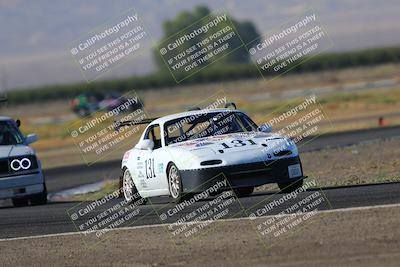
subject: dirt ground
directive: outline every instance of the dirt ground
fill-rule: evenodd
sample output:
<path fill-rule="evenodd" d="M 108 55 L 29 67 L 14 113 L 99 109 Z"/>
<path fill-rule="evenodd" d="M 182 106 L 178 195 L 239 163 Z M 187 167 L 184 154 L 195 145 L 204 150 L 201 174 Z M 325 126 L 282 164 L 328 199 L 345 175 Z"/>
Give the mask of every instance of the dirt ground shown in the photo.
<path fill-rule="evenodd" d="M 333 149 L 327 149 L 320 151 L 305 153 L 301 155 L 304 168 L 311 175 L 317 177 L 320 182 L 325 186 L 334 185 L 343 185 L 387 182 L 394 181 L 400 181 L 400 149 L 393 149 L 400 146 L 400 138 L 394 138 L 386 140 L 379 140 L 363 144 L 354 145 L 346 147 Z"/>
<path fill-rule="evenodd" d="M 83 237 L 79 235 L 62 236 L 0 242 L 1 260 L 2 266 L 112 266 L 275 266 L 398 266 L 400 259 L 400 229 L 398 225 L 400 218 L 400 207 L 390 207 L 321 213 L 314 216 L 300 229 L 283 240 L 275 240 L 272 245 L 261 242 L 258 234 L 248 220 L 225 222 L 216 222 L 215 230 L 200 236 L 194 240 L 179 238 L 171 242 L 170 235 L 161 227 L 120 230 L 108 233 L 110 239 L 90 248 L 84 246 L 90 237 Z"/>
<path fill-rule="evenodd" d="M 344 186 L 373 183 L 396 182 L 400 181 L 400 149 L 392 149 L 400 146 L 400 138 L 396 137 L 390 139 L 373 141 L 366 143 L 337 148 L 329 148 L 319 151 L 302 153 L 300 154 L 305 174 L 316 179 L 319 183 L 319 187 L 334 186 Z M 278 190 L 276 184 L 268 184 L 256 188 L 256 191 Z"/>

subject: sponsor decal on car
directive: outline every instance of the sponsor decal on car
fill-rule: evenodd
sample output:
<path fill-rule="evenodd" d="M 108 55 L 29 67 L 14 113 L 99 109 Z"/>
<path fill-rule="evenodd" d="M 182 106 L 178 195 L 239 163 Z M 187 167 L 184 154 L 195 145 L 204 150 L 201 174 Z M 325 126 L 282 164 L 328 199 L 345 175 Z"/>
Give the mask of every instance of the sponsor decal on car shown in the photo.
<path fill-rule="evenodd" d="M 158 173 L 162 173 L 164 170 L 164 164 L 163 163 L 159 163 L 158 166 Z"/>
<path fill-rule="evenodd" d="M 195 147 L 201 147 L 211 145 L 215 143 L 211 142 L 201 142 L 197 144 L 196 143 Z"/>

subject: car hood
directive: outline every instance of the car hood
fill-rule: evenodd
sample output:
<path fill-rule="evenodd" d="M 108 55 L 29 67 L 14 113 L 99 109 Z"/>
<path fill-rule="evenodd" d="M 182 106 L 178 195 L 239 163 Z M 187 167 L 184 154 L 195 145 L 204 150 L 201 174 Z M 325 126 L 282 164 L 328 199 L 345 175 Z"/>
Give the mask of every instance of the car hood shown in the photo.
<path fill-rule="evenodd" d="M 213 136 L 191 140 L 174 144 L 170 144 L 169 146 L 178 148 L 194 152 L 197 150 L 212 150 L 215 154 L 225 149 L 227 151 L 232 152 L 249 150 L 258 149 L 265 146 L 267 143 L 271 148 L 271 144 L 275 142 L 278 143 L 278 142 L 282 143 L 282 140 L 286 140 L 285 138 L 279 135 L 271 133 L 253 132 L 247 132 L 243 133 L 236 133 L 221 135 Z M 240 143 L 242 141 L 244 145 Z"/>
<path fill-rule="evenodd" d="M 24 145 L 1 145 L 0 148 L 0 158 L 18 157 L 19 156 L 29 155 L 33 154 L 33 150 L 29 147 Z"/>

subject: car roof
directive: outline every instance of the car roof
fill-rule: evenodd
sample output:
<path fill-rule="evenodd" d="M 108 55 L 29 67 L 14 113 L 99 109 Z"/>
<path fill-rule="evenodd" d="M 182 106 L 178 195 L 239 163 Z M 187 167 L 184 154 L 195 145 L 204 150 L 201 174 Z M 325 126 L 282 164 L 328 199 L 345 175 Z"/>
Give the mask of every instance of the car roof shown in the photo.
<path fill-rule="evenodd" d="M 208 113 L 227 112 L 238 112 L 242 113 L 242 111 L 234 109 L 220 108 L 222 109 L 205 109 L 189 111 L 173 114 L 161 117 L 151 122 L 151 125 L 156 124 L 164 124 L 164 123 L 175 119 L 189 116 L 194 115 L 204 114 Z"/>

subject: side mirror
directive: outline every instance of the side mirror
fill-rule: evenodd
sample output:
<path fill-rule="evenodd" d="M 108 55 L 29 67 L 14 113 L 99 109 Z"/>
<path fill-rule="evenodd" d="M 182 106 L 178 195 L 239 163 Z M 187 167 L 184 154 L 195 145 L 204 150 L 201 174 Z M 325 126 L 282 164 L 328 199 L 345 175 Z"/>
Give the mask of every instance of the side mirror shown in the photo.
<path fill-rule="evenodd" d="M 268 133 L 272 132 L 272 126 L 269 124 L 263 124 L 259 126 L 258 129 L 261 132 Z"/>
<path fill-rule="evenodd" d="M 38 139 L 37 135 L 35 134 L 29 134 L 25 137 L 24 144 L 27 145 L 31 144 L 37 141 Z"/>
<path fill-rule="evenodd" d="M 21 121 L 18 119 L 15 121 L 18 128 L 21 126 Z"/>
<path fill-rule="evenodd" d="M 142 139 L 144 140 L 140 140 L 136 146 L 134 146 L 138 149 L 143 150 L 153 150 L 154 146 L 154 142 L 152 140 L 148 139 Z"/>

